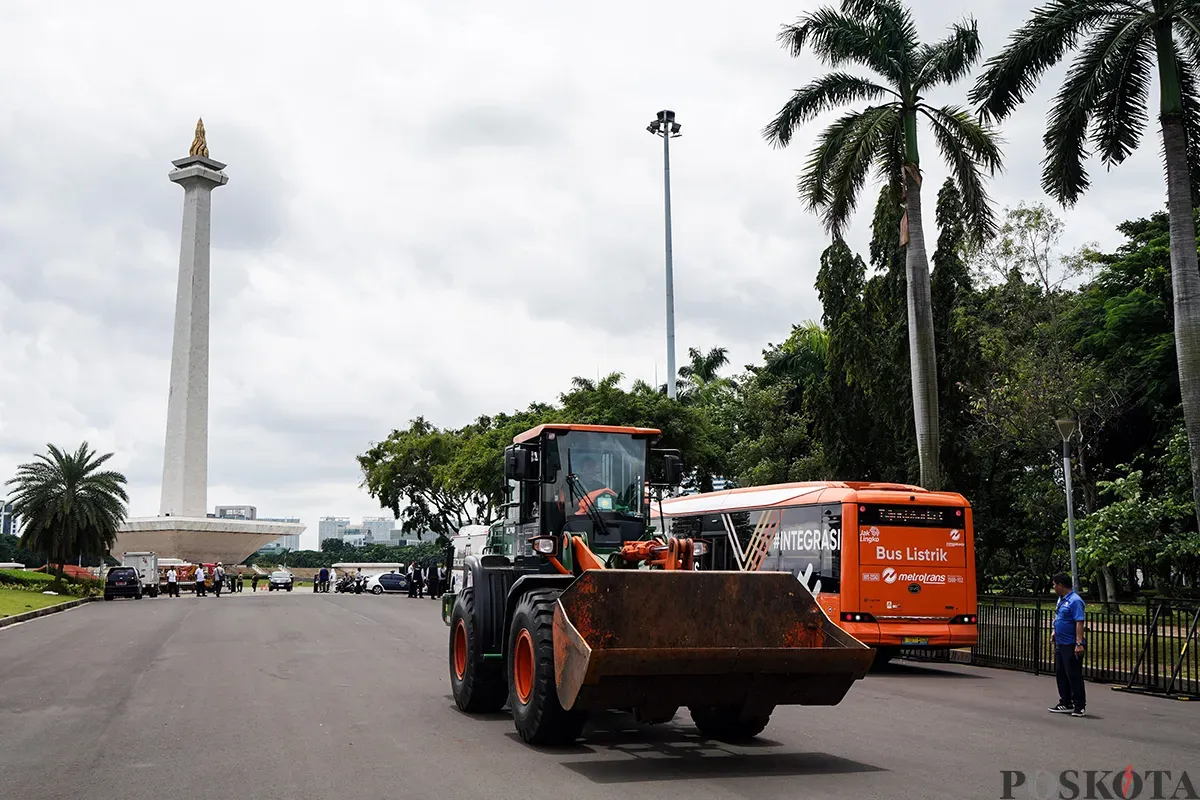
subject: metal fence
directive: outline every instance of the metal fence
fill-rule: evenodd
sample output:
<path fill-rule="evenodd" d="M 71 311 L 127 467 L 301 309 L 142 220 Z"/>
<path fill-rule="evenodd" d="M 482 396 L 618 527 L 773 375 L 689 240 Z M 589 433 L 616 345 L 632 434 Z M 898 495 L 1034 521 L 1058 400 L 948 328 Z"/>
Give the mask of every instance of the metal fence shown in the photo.
<path fill-rule="evenodd" d="M 1109 683 L 1121 690 L 1200 700 L 1200 602 L 1151 597 L 1138 603 L 1107 608 L 1098 602 L 1088 604 L 1085 626 L 1087 649 L 1084 662 L 1085 679 Z M 1049 637 L 1056 607 L 1053 601 L 1035 598 L 980 596 L 978 600 L 978 643 L 970 651 L 970 664 L 1013 669 L 1039 674 L 1054 673 L 1054 650 Z M 952 653 L 925 653 L 925 658 L 948 659 Z"/>

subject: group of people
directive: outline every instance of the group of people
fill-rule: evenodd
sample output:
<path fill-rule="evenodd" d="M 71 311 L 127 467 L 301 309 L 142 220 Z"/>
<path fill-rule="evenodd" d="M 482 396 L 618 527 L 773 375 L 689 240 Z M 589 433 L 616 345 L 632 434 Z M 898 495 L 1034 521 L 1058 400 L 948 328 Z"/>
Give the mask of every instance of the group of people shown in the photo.
<path fill-rule="evenodd" d="M 220 597 L 223 588 L 228 588 L 230 592 L 241 592 L 243 588 L 243 578 L 241 574 L 231 575 L 226 572 L 222 563 L 218 562 L 213 568 L 211 575 L 207 573 L 203 564 L 197 566 L 195 575 L 194 592 L 197 597 L 206 596 L 209 592 L 208 582 L 211 577 L 211 591 L 216 597 Z M 178 573 L 173 565 L 167 572 L 167 594 L 171 597 L 179 597 Z M 257 575 L 253 580 L 257 583 Z"/>
<path fill-rule="evenodd" d="M 427 590 L 430 598 L 438 599 L 447 587 L 447 571 L 444 565 L 419 565 L 414 561 L 408 566 L 406 573 L 409 588 L 408 596 L 414 598 L 424 598 Z"/>

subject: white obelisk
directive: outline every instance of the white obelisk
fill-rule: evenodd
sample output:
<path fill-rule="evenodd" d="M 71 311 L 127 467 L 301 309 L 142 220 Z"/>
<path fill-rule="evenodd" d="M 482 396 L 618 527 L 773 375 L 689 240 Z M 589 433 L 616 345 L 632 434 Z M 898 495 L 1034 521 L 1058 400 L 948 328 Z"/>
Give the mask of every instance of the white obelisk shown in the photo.
<path fill-rule="evenodd" d="M 211 198 L 212 189 L 227 183 L 225 164 L 209 158 L 203 123 L 200 119 L 188 157 L 175 160 L 168 179 L 184 188 L 183 219 L 164 458 L 160 516 L 202 518 L 206 517 L 207 499 Z"/>
<path fill-rule="evenodd" d="M 184 188 L 184 205 L 160 512 L 158 517 L 128 518 L 121 524 L 112 554 L 151 551 L 162 557 L 179 558 L 192 563 L 224 563 L 229 570 L 256 550 L 284 536 L 302 534 L 307 527 L 302 523 L 215 518 L 207 516 L 210 266 L 211 190 L 226 184 L 225 165 L 209 158 L 202 119 L 197 123 L 195 137 L 187 157 L 173 161 L 169 179 Z"/>

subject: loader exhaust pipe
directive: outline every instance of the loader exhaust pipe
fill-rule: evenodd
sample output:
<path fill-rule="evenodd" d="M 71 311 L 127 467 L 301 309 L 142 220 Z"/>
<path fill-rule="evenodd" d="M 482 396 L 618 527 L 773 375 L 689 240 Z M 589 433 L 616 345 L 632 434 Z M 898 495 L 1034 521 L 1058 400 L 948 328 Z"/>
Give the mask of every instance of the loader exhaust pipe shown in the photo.
<path fill-rule="evenodd" d="M 564 709 L 594 710 L 729 704 L 774 705 L 837 705 L 854 682 L 866 676 L 875 653 L 832 623 L 804 586 L 788 573 L 719 571 L 589 570 L 579 577 L 559 596 L 554 614 L 555 675 L 558 698 Z"/>

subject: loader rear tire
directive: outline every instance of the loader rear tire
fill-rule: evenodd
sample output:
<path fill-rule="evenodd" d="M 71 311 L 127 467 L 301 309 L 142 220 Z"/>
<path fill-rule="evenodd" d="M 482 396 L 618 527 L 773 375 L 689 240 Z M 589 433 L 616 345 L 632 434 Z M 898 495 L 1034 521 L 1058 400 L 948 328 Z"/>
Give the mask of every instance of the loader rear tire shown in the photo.
<path fill-rule="evenodd" d="M 481 650 L 481 635 L 477 628 L 478 622 L 474 611 L 473 589 L 467 589 L 460 594 L 455 604 L 450 621 L 449 654 L 449 669 L 453 695 L 459 709 L 468 713 L 484 713 L 501 711 L 507 698 L 507 684 L 505 680 L 502 661 L 498 659 L 484 659 Z"/>
<path fill-rule="evenodd" d="M 563 745 L 572 743 L 579 737 L 587 720 L 586 712 L 564 710 L 560 703 L 556 688 L 553 639 L 553 615 L 558 592 L 551 590 L 536 590 L 524 595 L 517 603 L 507 643 L 508 700 L 517 732 L 526 743 L 534 745 Z"/>
<path fill-rule="evenodd" d="M 702 735 L 710 739 L 732 743 L 748 741 L 756 737 L 767 727 L 773 708 L 764 712 L 744 713 L 740 706 L 709 706 L 707 707 L 689 707 L 692 720 Z"/>

